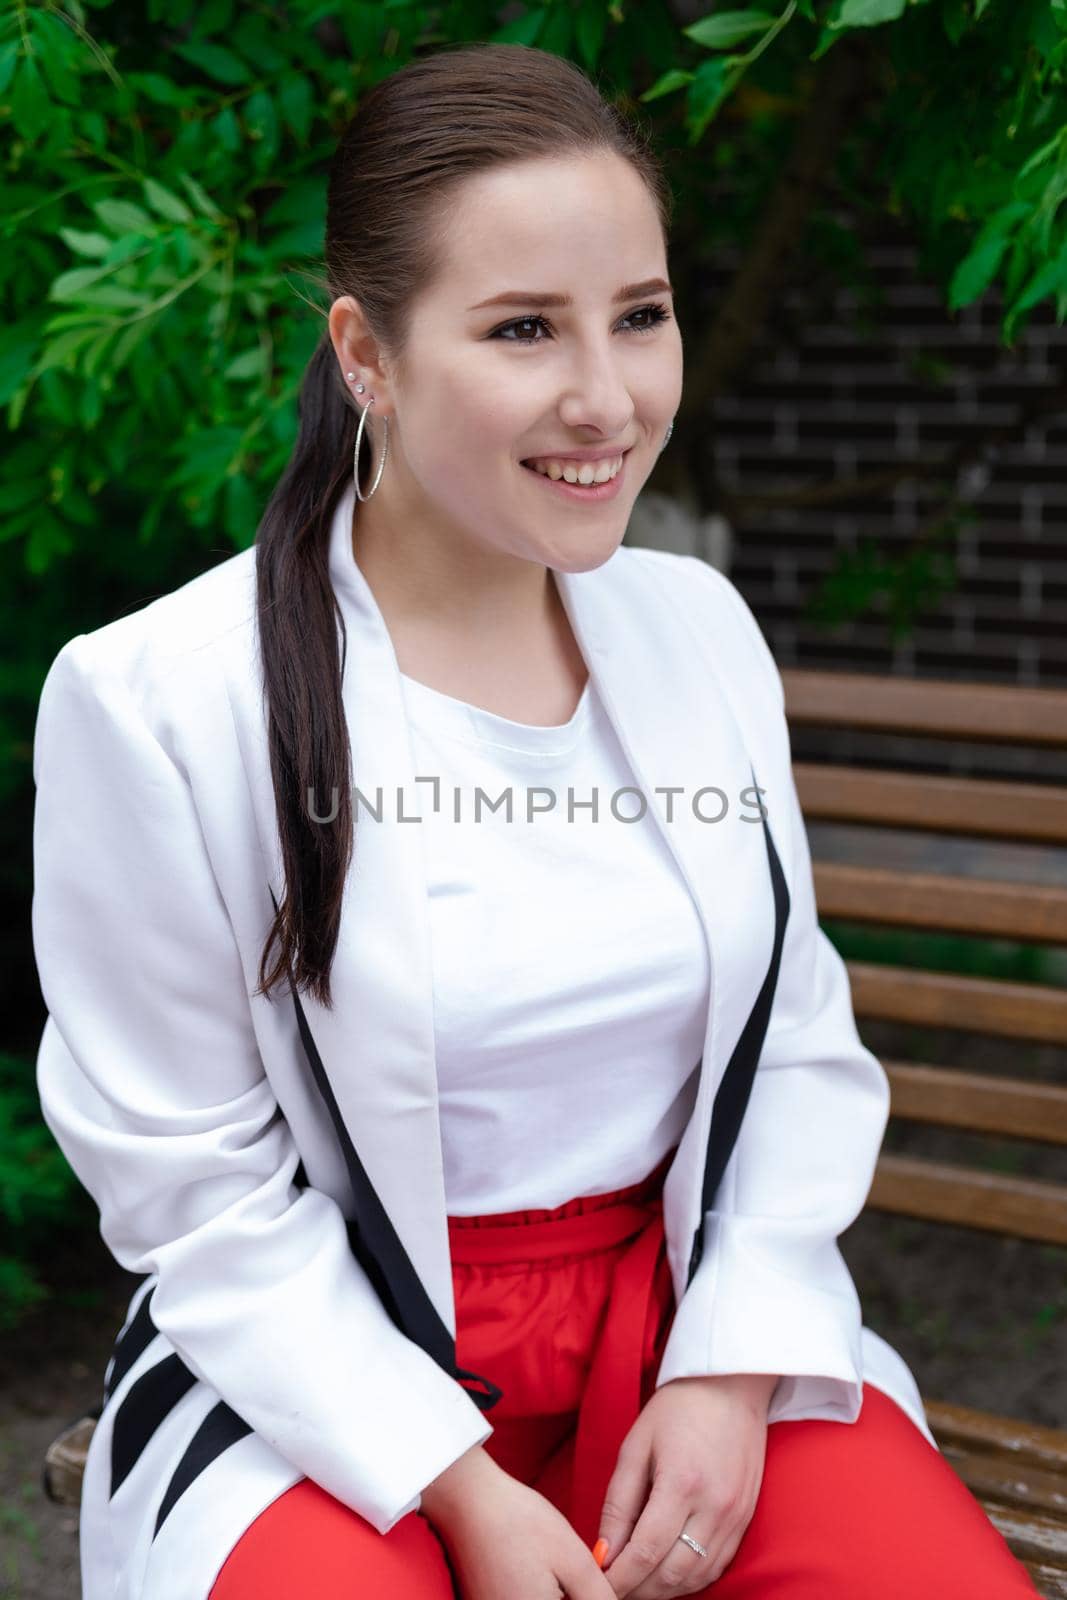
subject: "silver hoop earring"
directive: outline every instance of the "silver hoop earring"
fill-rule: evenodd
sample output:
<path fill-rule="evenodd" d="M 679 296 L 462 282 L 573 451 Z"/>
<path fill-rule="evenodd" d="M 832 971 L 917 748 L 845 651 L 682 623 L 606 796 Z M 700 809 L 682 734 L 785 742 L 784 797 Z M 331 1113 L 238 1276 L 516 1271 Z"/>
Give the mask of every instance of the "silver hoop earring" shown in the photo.
<path fill-rule="evenodd" d="M 365 495 L 360 492 L 359 483 L 359 453 L 368 411 L 375 398 L 371 395 L 362 409 L 353 453 L 353 476 L 356 495 L 360 501 L 367 501 L 377 489 L 381 479 L 388 448 L 388 417 L 383 417 L 383 446 L 381 458 L 372 486 Z M 371 444 L 371 451 L 373 459 L 373 448 Z M 359 385 L 359 390 L 364 387 Z"/>
<path fill-rule="evenodd" d="M 660 452 L 665 449 L 672 435 L 674 423 L 674 419 L 671 419 L 666 430 L 663 441 L 660 447 Z"/>

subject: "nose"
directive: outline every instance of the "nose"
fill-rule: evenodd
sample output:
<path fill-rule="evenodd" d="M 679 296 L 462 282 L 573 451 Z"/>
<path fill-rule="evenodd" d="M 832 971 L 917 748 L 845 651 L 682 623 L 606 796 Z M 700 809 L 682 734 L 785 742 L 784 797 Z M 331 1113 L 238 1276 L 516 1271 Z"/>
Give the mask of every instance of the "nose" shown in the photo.
<path fill-rule="evenodd" d="M 616 351 L 599 345 L 576 356 L 570 381 L 559 403 L 560 420 L 570 431 L 590 426 L 599 434 L 611 439 L 617 438 L 626 432 L 632 421 L 634 406 L 624 369 Z"/>

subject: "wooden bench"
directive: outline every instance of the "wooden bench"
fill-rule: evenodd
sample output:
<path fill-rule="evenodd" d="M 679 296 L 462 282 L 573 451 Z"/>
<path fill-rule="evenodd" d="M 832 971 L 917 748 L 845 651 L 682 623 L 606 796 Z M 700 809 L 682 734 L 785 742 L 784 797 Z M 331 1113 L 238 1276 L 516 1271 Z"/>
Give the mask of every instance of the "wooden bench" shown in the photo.
<path fill-rule="evenodd" d="M 951 836 L 979 843 L 971 855 L 991 856 L 981 841 L 1057 851 L 1067 844 L 1067 690 L 1019 688 L 786 668 L 783 674 L 798 793 L 810 832 L 819 917 L 894 929 L 945 931 L 1041 946 L 1067 946 L 1067 855 L 1058 856 L 1061 881 L 1032 883 L 1002 869 L 980 876 L 943 871 Z M 1003 1041 L 1003 1073 L 974 1072 L 929 1062 L 883 1060 L 891 1085 L 891 1121 L 1067 1146 L 1067 1085 L 1028 1080 L 1015 1071 L 1013 1041 L 1067 1046 L 1067 988 L 1054 983 L 1009 981 L 851 959 L 847 962 L 860 1032 L 865 1018 L 980 1034 Z M 928 1420 L 942 1450 L 1049 1600 L 1067 1600 L 1067 1431 L 923 1398 Z M 1046 1176 L 1006 1173 L 883 1148 L 867 1205 L 876 1211 L 1067 1246 L 1067 1183 Z M 960 740 L 993 775 L 958 775 Z M 997 771 L 992 744 L 1006 746 L 1007 774 Z M 1040 764 L 1044 781 L 1031 781 Z"/>
<path fill-rule="evenodd" d="M 1009 1076 L 1011 1039 L 1067 1044 L 1067 988 L 934 973 L 854 961 L 849 966 L 856 1016 L 981 1032 L 1005 1041 L 1005 1075 L 998 1077 L 923 1064 L 886 1061 L 894 1118 L 1067 1145 L 1067 1089 Z M 899 734 L 904 759 L 911 758 L 926 737 L 998 742 L 1048 754 L 1067 748 L 1067 692 L 788 670 L 783 673 L 791 729 L 858 730 L 875 739 L 881 757 Z M 795 760 L 798 790 L 807 821 L 862 824 L 921 833 L 1061 846 L 1067 843 L 1067 788 L 1061 784 L 896 771 Z M 1049 1600 L 1067 1600 L 1067 1432 L 928 1400 L 927 1416 L 940 1446 Z M 821 916 L 909 928 L 945 929 L 997 938 L 1067 945 L 1067 888 L 965 878 L 934 871 L 820 860 L 813 838 L 817 895 Z M 1067 1185 L 1027 1176 L 1010 1176 L 882 1151 L 868 1205 L 876 1210 L 966 1226 L 1053 1244 L 1067 1244 Z M 79 1504 L 82 1466 L 95 1418 L 90 1414 L 71 1423 L 49 1447 L 43 1471 L 46 1493 L 67 1505 Z"/>

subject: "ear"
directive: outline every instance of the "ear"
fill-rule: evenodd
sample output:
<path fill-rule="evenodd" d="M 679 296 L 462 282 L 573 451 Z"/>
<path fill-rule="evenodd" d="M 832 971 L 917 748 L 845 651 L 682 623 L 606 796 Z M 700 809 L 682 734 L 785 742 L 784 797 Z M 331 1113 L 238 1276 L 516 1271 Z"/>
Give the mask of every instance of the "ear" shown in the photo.
<path fill-rule="evenodd" d="M 363 309 L 354 297 L 346 295 L 335 300 L 329 309 L 328 322 L 330 336 L 345 386 L 352 393 L 356 385 L 347 383 L 347 373 L 358 373 L 358 381 L 364 384 L 366 393 L 375 395 L 374 414 L 379 417 L 390 409 L 390 387 L 382 362 L 379 346 L 370 329 Z"/>

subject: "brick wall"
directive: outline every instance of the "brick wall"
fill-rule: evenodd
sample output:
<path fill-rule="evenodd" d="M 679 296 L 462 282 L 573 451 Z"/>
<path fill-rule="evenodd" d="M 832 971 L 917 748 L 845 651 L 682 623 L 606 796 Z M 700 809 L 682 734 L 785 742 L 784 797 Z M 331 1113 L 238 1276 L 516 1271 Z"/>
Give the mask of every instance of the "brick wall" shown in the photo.
<path fill-rule="evenodd" d="M 890 468 L 903 461 L 949 450 L 998 426 L 1015 428 L 1023 408 L 1061 383 L 1067 367 L 1067 327 L 1056 327 L 1053 307 L 1040 306 L 1012 352 L 1000 344 L 998 293 L 952 318 L 935 283 L 923 279 L 916 249 L 906 236 L 883 224 L 862 248 L 882 304 L 871 308 L 855 290 L 836 289 L 821 298 L 817 279 L 788 288 L 742 377 L 715 405 L 713 448 L 724 484 L 739 494 L 804 485 L 814 479 Z M 762 623 L 780 665 L 847 668 L 1028 684 L 1067 685 L 1067 404 L 1042 416 L 997 448 L 984 467 L 964 469 L 977 521 L 958 535 L 959 585 L 920 619 L 911 638 L 894 644 L 885 618 L 875 614 L 828 631 L 803 616 L 803 603 L 838 551 L 870 537 L 889 551 L 903 549 L 942 502 L 937 485 L 912 480 L 868 499 L 823 509 L 798 507 L 753 513 L 732 529 L 726 568 Z M 732 272 L 731 262 L 709 275 L 704 311 L 710 314 Z"/>

